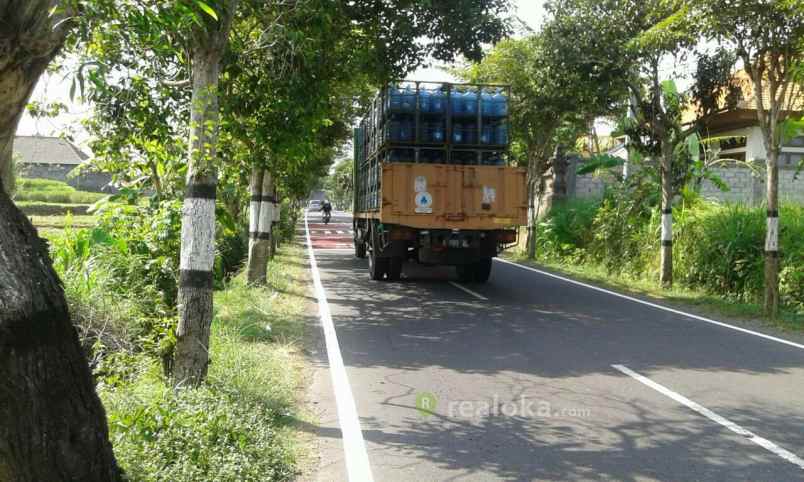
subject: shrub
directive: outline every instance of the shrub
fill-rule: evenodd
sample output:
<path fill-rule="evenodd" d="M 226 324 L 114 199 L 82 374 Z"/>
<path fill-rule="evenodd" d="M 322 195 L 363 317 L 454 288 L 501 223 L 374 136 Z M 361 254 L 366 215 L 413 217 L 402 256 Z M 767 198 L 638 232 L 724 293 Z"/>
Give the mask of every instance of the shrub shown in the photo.
<path fill-rule="evenodd" d="M 277 229 L 279 237 L 281 241 L 291 241 L 295 235 L 296 229 L 300 214 L 299 209 L 294 208 L 294 205 L 288 199 L 284 199 L 280 205 L 280 221 Z"/>
<path fill-rule="evenodd" d="M 582 259 L 594 240 L 592 225 L 596 213 L 601 203 L 595 200 L 572 199 L 554 205 L 548 216 L 538 225 L 535 238 L 537 255 L 545 259 L 559 259 L 570 256 L 576 256 Z"/>
<path fill-rule="evenodd" d="M 610 272 L 646 275 L 653 269 L 654 250 L 658 245 L 658 221 L 655 217 L 657 199 L 652 184 L 646 183 L 636 183 L 631 185 L 615 186 L 608 189 L 600 206 L 595 215 L 592 227 L 594 241 L 590 246 L 591 255 Z"/>
<path fill-rule="evenodd" d="M 610 272 L 646 279 L 655 279 L 659 266 L 660 215 L 648 193 L 621 187 L 609 191 L 601 202 L 574 200 L 557 204 L 537 228 L 537 258 L 565 263 L 590 263 L 602 265 Z M 757 302 L 762 299 L 764 286 L 764 258 L 765 208 L 739 205 L 721 205 L 705 202 L 688 192 L 674 211 L 674 275 L 677 282 L 729 299 L 745 302 Z M 781 250 L 780 296 L 782 304 L 804 314 L 804 207 L 787 203 L 780 210 L 781 219 L 780 242 Z"/>
<path fill-rule="evenodd" d="M 677 277 L 689 285 L 741 301 L 757 301 L 763 285 L 764 215 L 759 209 L 736 205 L 719 206 L 710 204 L 688 209 L 676 224 L 675 249 L 676 257 L 674 270 Z"/>
<path fill-rule="evenodd" d="M 761 207 L 747 207 L 740 205 L 720 205 L 706 204 L 686 211 L 683 219 L 678 223 L 676 272 L 687 283 L 727 297 L 743 301 L 756 302 L 762 299 L 764 287 L 764 259 L 765 209 Z M 804 207 L 784 204 L 780 212 L 780 238 L 782 270 L 780 274 L 780 293 L 783 303 L 803 312 L 804 303 Z"/>
<path fill-rule="evenodd" d="M 41 202 L 52 203 L 91 204 L 106 196 L 102 193 L 79 191 L 66 183 L 59 181 L 44 179 L 29 179 L 23 178 L 18 181 L 17 191 L 15 195 L 15 201 Z"/>
<path fill-rule="evenodd" d="M 156 365 L 152 365 L 132 383 L 112 390 L 100 386 L 99 392 L 107 410 L 111 438 L 114 442 L 116 458 L 131 481 L 157 481 L 168 480 L 178 482 L 203 480 L 238 481 L 289 480 L 295 473 L 292 451 L 279 423 L 284 413 L 253 398 L 242 397 L 228 385 L 209 384 L 196 389 L 175 391 L 167 386 L 159 376 Z"/>

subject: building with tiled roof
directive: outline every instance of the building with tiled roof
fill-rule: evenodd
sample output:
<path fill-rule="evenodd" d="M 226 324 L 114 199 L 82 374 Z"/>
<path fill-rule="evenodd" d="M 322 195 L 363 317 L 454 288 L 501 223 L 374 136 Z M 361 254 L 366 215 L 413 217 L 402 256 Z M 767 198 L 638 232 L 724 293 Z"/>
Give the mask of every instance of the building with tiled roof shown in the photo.
<path fill-rule="evenodd" d="M 73 171 L 90 157 L 70 141 L 59 137 L 43 136 L 16 136 L 13 145 L 13 151 L 16 162 L 19 164 L 22 177 L 52 179 L 66 182 L 76 188 L 89 191 L 108 192 L 113 190 L 110 185 L 111 178 L 108 174 L 93 172 L 83 172 L 77 175 L 73 175 Z"/>

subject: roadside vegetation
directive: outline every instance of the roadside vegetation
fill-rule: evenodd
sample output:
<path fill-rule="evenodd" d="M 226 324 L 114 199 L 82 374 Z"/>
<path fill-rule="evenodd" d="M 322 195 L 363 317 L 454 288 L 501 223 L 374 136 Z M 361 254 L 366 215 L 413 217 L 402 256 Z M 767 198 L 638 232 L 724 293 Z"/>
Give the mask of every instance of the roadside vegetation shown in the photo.
<path fill-rule="evenodd" d="M 173 388 L 166 381 L 174 335 L 179 220 L 177 207 L 170 204 L 151 210 L 145 207 L 115 207 L 101 214 L 94 228 L 65 227 L 64 231 L 51 237 L 51 254 L 57 271 L 64 282 L 67 298 L 84 351 L 90 361 L 109 422 L 110 436 L 118 462 L 131 481 L 262 480 L 287 480 L 296 474 L 296 461 L 303 447 L 297 447 L 293 422 L 296 417 L 296 396 L 302 372 L 298 343 L 302 335 L 305 306 L 306 275 L 301 247 L 287 243 L 269 263 L 267 285 L 247 286 L 241 267 L 245 252 L 242 239 L 220 239 L 220 246 L 242 245 L 219 254 L 215 264 L 223 268 L 216 274 L 217 300 L 210 340 L 211 364 L 207 383 L 199 389 Z M 288 223 L 295 222 L 296 213 L 288 213 Z"/>
<path fill-rule="evenodd" d="M 37 227 L 41 236 L 48 238 L 58 235 L 66 227 L 90 227 L 96 225 L 97 217 L 89 212 L 92 205 L 107 196 L 106 194 L 78 190 L 62 181 L 32 178 L 19 178 L 17 182 L 14 197 L 15 204 L 28 216 L 33 225 Z"/>
<path fill-rule="evenodd" d="M 660 261 L 657 246 L 661 221 L 658 212 L 642 201 L 624 199 L 622 191 L 610 190 L 602 200 L 575 199 L 557 203 L 536 226 L 536 263 L 622 290 L 633 291 L 689 305 L 696 305 L 713 313 L 741 318 L 762 319 L 763 263 L 764 208 L 709 202 L 694 193 L 687 193 L 676 211 L 673 275 L 676 283 L 671 290 L 658 288 Z M 779 211 L 784 228 L 780 234 L 780 241 L 785 248 L 781 253 L 780 293 L 782 306 L 777 322 L 783 327 L 804 331 L 804 206 L 784 203 Z M 513 257 L 525 261 L 527 253 L 521 248 Z"/>
<path fill-rule="evenodd" d="M 106 196 L 106 194 L 78 190 L 64 182 L 60 181 L 44 179 L 21 178 L 17 180 L 17 191 L 14 196 L 15 202 L 35 202 L 65 204 L 91 204 Z"/>

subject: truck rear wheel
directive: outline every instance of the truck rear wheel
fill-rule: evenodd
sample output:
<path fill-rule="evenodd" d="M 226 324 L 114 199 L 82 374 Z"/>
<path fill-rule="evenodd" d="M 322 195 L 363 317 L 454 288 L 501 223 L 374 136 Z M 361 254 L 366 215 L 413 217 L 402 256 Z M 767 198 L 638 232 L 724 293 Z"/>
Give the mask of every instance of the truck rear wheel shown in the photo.
<path fill-rule="evenodd" d="M 465 282 L 470 282 L 483 283 L 487 282 L 490 276 L 492 265 L 492 258 L 484 258 L 469 264 L 455 266 L 460 281 Z"/>
<path fill-rule="evenodd" d="M 360 240 L 355 240 L 354 243 L 355 257 L 361 259 L 366 258 L 366 243 Z"/>
<path fill-rule="evenodd" d="M 388 270 L 387 272 L 389 281 L 397 281 L 400 279 L 401 275 L 403 261 L 402 257 L 395 256 L 387 259 L 388 263 Z"/>
<path fill-rule="evenodd" d="M 473 264 L 473 269 L 474 281 L 478 283 L 483 283 L 487 282 L 490 276 L 491 271 L 492 267 L 492 258 L 485 258 Z"/>
<path fill-rule="evenodd" d="M 368 254 L 369 265 L 369 269 L 370 279 L 377 281 L 382 280 L 387 272 L 389 267 L 388 258 L 383 258 L 377 257 L 373 250 Z"/>
<path fill-rule="evenodd" d="M 464 282 L 472 282 L 474 279 L 473 264 L 465 264 L 463 265 L 457 265 L 456 270 L 458 275 L 459 281 Z"/>

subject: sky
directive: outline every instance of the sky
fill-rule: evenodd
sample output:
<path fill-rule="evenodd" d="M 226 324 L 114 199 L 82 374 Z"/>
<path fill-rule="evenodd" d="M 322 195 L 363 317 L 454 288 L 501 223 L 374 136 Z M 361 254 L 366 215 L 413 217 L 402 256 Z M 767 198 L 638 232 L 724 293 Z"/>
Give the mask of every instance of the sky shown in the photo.
<path fill-rule="evenodd" d="M 17 135 L 39 135 L 52 136 L 69 135 L 73 137 L 78 145 L 88 152 L 87 144 L 90 139 L 87 133 L 81 125 L 81 120 L 91 114 L 88 106 L 70 99 L 71 76 L 61 73 L 43 75 L 38 84 L 30 100 L 44 103 L 61 102 L 67 106 L 67 112 L 62 114 L 55 118 L 34 119 L 25 112 L 17 131 Z M 513 0 L 514 14 L 530 27 L 536 29 L 541 25 L 544 14 L 544 0 Z M 445 72 L 436 66 L 420 69 L 408 77 L 419 80 L 442 81 L 455 81 Z"/>

